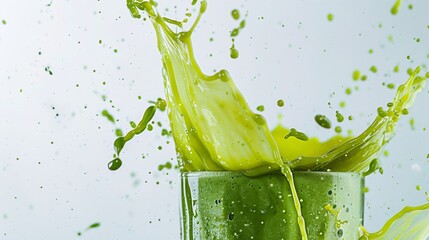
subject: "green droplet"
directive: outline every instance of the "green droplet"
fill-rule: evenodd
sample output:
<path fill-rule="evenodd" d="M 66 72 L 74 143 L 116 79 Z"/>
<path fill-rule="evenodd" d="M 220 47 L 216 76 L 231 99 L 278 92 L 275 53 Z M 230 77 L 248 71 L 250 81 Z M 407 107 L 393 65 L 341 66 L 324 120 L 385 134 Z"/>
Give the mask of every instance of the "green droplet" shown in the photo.
<path fill-rule="evenodd" d="M 369 49 L 368 53 L 369 51 L 369 54 L 372 54 L 374 52 L 373 49 Z"/>
<path fill-rule="evenodd" d="M 99 226 L 102 224 L 98 223 L 94 223 L 90 225 L 87 229 L 87 230 L 90 229 L 101 227 Z"/>
<path fill-rule="evenodd" d="M 242 29 L 246 26 L 246 24 L 245 20 L 242 20 L 240 23 L 239 28 Z"/>
<path fill-rule="evenodd" d="M 237 20 L 241 17 L 240 16 L 239 10 L 235 9 L 233 11 L 232 9 L 231 15 L 233 18 L 233 19 Z"/>
<path fill-rule="evenodd" d="M 284 139 L 288 139 L 290 137 L 294 137 L 298 139 L 303 141 L 307 141 L 308 139 L 307 135 L 303 133 L 298 131 L 294 128 L 291 128 L 289 133 L 284 137 Z"/>
<path fill-rule="evenodd" d="M 420 191 L 421 190 L 421 186 L 419 185 L 417 185 L 416 188 L 417 191 Z"/>
<path fill-rule="evenodd" d="M 376 73 L 377 71 L 377 67 L 375 66 L 371 66 L 370 69 L 371 72 Z"/>
<path fill-rule="evenodd" d="M 256 106 L 258 107 L 256 108 L 259 112 L 263 112 L 264 110 L 264 106 L 262 105 L 258 105 L 260 106 Z"/>
<path fill-rule="evenodd" d="M 154 130 L 153 129 L 153 126 L 150 124 L 147 125 L 147 130 L 150 131 Z"/>
<path fill-rule="evenodd" d="M 234 59 L 238 58 L 239 54 L 238 50 L 234 47 L 234 44 L 230 49 L 230 56 L 233 60 Z"/>
<path fill-rule="evenodd" d="M 392 101 L 391 103 L 390 101 L 388 104 L 387 102 L 387 107 L 392 107 L 393 105 Z"/>
<path fill-rule="evenodd" d="M 331 124 L 330 120 L 326 117 L 327 116 L 321 115 L 320 114 L 315 116 L 315 120 L 318 124 L 320 126 L 324 128 L 329 129 L 331 128 Z"/>
<path fill-rule="evenodd" d="M 413 9 L 413 5 L 411 4 L 409 4 L 408 7 L 409 10 L 412 10 Z"/>
<path fill-rule="evenodd" d="M 332 15 L 334 14 L 330 13 L 327 15 L 328 22 L 329 20 L 330 22 L 333 21 L 334 16 Z"/>
<path fill-rule="evenodd" d="M 343 101 L 340 102 L 340 107 L 343 108 L 346 106 L 346 103 Z"/>
<path fill-rule="evenodd" d="M 349 95 L 352 93 L 352 89 L 350 88 L 346 88 L 345 92 L 348 96 Z"/>
<path fill-rule="evenodd" d="M 387 87 L 390 89 L 394 89 L 395 88 L 395 84 L 391 83 L 390 83 L 386 85 L 388 86 Z"/>
<path fill-rule="evenodd" d="M 109 170 L 114 171 L 115 171 L 121 167 L 122 163 L 122 161 L 118 158 L 115 159 L 110 162 L 109 162 L 108 166 Z"/>
<path fill-rule="evenodd" d="M 410 125 L 412 130 L 415 130 L 415 119 L 413 118 L 411 118 L 409 122 Z"/>
<path fill-rule="evenodd" d="M 116 49 L 114 49 L 114 53 L 117 53 L 119 51 Z"/>
<path fill-rule="evenodd" d="M 366 81 L 367 80 L 367 76 L 365 75 L 364 74 L 361 78 L 362 81 Z"/>
<path fill-rule="evenodd" d="M 355 70 L 352 75 L 353 80 L 357 81 L 360 77 L 360 71 L 359 70 Z"/>
<path fill-rule="evenodd" d="M 164 169 L 172 169 L 172 165 L 171 162 L 165 162 L 167 163 L 158 165 L 158 170 L 161 171 Z"/>
<path fill-rule="evenodd" d="M 399 73 L 399 65 L 396 65 L 393 70 L 393 71 L 397 73 L 398 71 Z"/>
<path fill-rule="evenodd" d="M 407 74 L 411 76 L 413 72 L 413 69 L 412 68 L 408 68 L 407 70 Z"/>
<path fill-rule="evenodd" d="M 124 136 L 123 135 L 123 133 L 121 129 L 117 128 L 115 131 L 115 135 L 118 137 Z"/>
<path fill-rule="evenodd" d="M 394 5 L 393 5 L 391 9 L 391 13 L 392 15 L 396 15 L 398 13 L 401 2 L 401 0 L 397 0 Z"/>
<path fill-rule="evenodd" d="M 349 121 L 353 120 L 353 116 L 349 115 L 348 118 Z"/>
<path fill-rule="evenodd" d="M 115 123 L 115 119 L 114 118 L 108 111 L 109 110 L 104 110 L 101 112 L 102 116 L 106 117 L 110 122 Z"/>
<path fill-rule="evenodd" d="M 7 21 L 3 19 L 2 22 L 3 25 L 6 25 L 7 23 Z"/>
<path fill-rule="evenodd" d="M 166 129 L 162 129 L 161 131 L 161 135 L 164 136 L 169 136 L 170 134 L 170 132 Z"/>
<path fill-rule="evenodd" d="M 336 134 L 337 133 L 341 133 L 342 132 L 342 128 L 340 126 L 336 126 L 335 129 Z"/>
<path fill-rule="evenodd" d="M 277 106 L 279 107 L 283 107 L 284 105 L 284 100 L 279 99 L 277 102 Z"/>
<path fill-rule="evenodd" d="M 417 38 L 416 41 L 417 42 L 419 43 L 421 40 L 420 38 Z"/>
<path fill-rule="evenodd" d="M 336 111 L 336 114 L 337 122 L 343 122 L 344 120 L 344 116 L 338 111 Z"/>
<path fill-rule="evenodd" d="M 99 40 L 98 43 L 101 44 L 102 44 L 102 40 Z"/>
<path fill-rule="evenodd" d="M 130 125 L 132 128 L 136 128 L 137 125 L 136 124 L 133 120 L 132 122 L 131 120 Z"/>
<path fill-rule="evenodd" d="M 240 29 L 238 28 L 236 28 L 232 30 L 230 35 L 231 37 L 235 37 L 238 36 Z"/>

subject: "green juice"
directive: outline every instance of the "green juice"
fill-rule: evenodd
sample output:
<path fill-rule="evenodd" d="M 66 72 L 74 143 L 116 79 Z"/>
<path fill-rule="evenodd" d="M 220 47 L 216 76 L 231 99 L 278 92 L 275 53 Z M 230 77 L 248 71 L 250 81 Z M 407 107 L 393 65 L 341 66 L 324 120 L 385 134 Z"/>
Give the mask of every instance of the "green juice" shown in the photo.
<path fill-rule="evenodd" d="M 300 239 L 301 235 L 297 220 L 297 215 L 288 182 L 282 174 L 278 173 L 267 174 L 256 177 L 248 177 L 240 173 L 225 171 L 221 172 L 196 172 L 182 173 L 181 183 L 182 197 L 181 214 L 183 218 L 181 227 L 182 239 Z M 363 188 L 364 184 L 362 176 L 356 173 L 308 172 L 294 172 L 294 182 L 301 202 L 302 214 L 306 222 L 308 239 L 357 239 L 359 235 L 358 230 L 363 218 Z"/>
<path fill-rule="evenodd" d="M 253 113 L 227 71 L 223 70 L 209 76 L 202 72 L 194 56 L 191 39 L 192 34 L 207 7 L 207 1 L 201 1 L 199 13 L 190 29 L 185 32 L 181 22 L 161 16 L 157 11 L 155 2 L 127 0 L 127 5 L 133 17 L 140 18 L 140 10 L 147 14 L 155 29 L 163 64 L 163 72 L 166 101 L 159 101 L 148 108 L 139 124 L 125 136 L 117 138 L 114 144 L 117 157 L 109 163 L 110 170 L 117 170 L 122 164 L 119 154 L 126 143 L 136 135 L 143 132 L 157 110 L 167 108 L 181 171 L 184 175 L 182 186 L 185 218 L 182 225 L 184 234 L 194 234 L 194 228 L 187 224 L 201 224 L 195 234 L 209 234 L 223 231 L 225 237 L 234 234 L 257 237 L 259 230 L 267 234 L 292 239 L 326 239 L 343 234 L 345 239 L 379 239 L 409 227 L 410 220 L 420 219 L 418 223 L 429 221 L 428 211 L 429 205 L 404 209 L 402 213 L 393 217 L 380 232 L 371 234 L 358 226 L 362 218 L 361 211 L 353 210 L 345 220 L 351 224 L 332 228 L 328 227 L 333 221 L 332 216 L 338 217 L 340 222 L 345 211 L 342 206 L 352 210 L 351 204 L 362 206 L 362 182 L 358 180 L 354 186 L 348 185 L 349 180 L 336 181 L 336 186 L 345 186 L 334 194 L 335 198 L 326 195 L 335 185 L 311 177 L 321 171 L 330 176 L 354 176 L 359 179 L 377 170 L 381 171 L 377 158 L 383 147 L 393 136 L 396 124 L 402 115 L 406 115 L 417 93 L 423 89 L 426 81 L 425 76 L 420 76 L 420 67 L 411 73 L 407 82 L 398 87 L 395 98 L 384 107 L 378 107 L 377 116 L 369 127 L 357 137 L 336 136 L 324 143 L 297 130 L 279 126 L 271 131 L 262 115 Z M 266 215 L 254 213 L 240 219 L 236 213 L 250 211 L 237 204 L 227 205 L 234 199 L 244 199 L 261 211 L 265 206 L 285 210 L 287 215 L 271 212 Z M 193 178 L 193 172 L 214 172 L 225 171 L 225 175 L 217 179 Z M 315 121 L 323 127 L 330 128 L 331 124 L 325 116 L 317 115 Z M 272 218 L 286 221 L 285 225 L 258 226 L 258 222 L 273 222 Z M 221 199 L 221 207 L 213 208 L 213 198 Z M 423 233 L 428 229 L 416 223 L 416 232 Z M 231 189 L 236 185 L 240 189 L 246 189 L 246 195 Z M 285 201 L 281 203 L 267 196 L 281 196 Z M 194 206 L 194 201 L 198 201 L 199 210 L 189 212 Z M 171 24 L 183 30 L 176 32 L 171 29 Z M 227 220 L 234 211 L 234 222 Z M 240 225 L 251 226 L 240 232 Z M 213 239 L 209 236 L 201 235 L 201 239 Z M 338 112 L 337 119 L 345 119 Z M 234 179 L 227 174 L 238 174 Z M 314 206 L 305 205 L 312 201 Z M 204 216 L 214 216 L 205 220 Z M 312 171 L 306 173 L 296 171 Z"/>

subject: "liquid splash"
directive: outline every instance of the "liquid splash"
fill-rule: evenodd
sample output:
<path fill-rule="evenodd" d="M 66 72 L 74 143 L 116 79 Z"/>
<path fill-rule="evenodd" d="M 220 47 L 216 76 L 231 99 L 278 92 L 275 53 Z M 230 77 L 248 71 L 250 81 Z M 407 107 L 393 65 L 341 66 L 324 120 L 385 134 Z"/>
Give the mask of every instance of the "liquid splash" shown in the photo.
<path fill-rule="evenodd" d="M 372 239 L 370 240 L 391 239 L 427 239 L 429 236 L 429 203 L 427 203 L 422 205 L 413 207 L 407 206 L 397 213 L 385 223 L 385 224 L 379 231 L 372 233 L 367 232 L 363 227 L 362 229 L 363 234 L 360 238 L 360 240 L 365 240 Z"/>
<path fill-rule="evenodd" d="M 193 25 L 189 30 L 176 33 L 172 31 L 163 17 L 158 14 L 152 2 L 133 2 L 129 0 L 128 6 L 134 17 L 141 17 L 137 9 L 144 11 L 148 14 L 157 34 L 158 47 L 162 57 L 164 82 L 169 117 L 177 152 L 183 165 L 182 169 L 188 171 L 226 170 L 241 171 L 257 167 L 267 163 L 276 165 L 286 177 L 289 183 L 298 217 L 298 221 L 303 239 L 307 239 L 304 220 L 301 213 L 300 202 L 295 188 L 292 171 L 289 166 L 283 163 L 279 151 L 263 116 L 253 113 L 226 70 L 222 70 L 210 76 L 204 74 L 199 67 L 194 57 L 191 40 L 191 35 L 198 23 L 207 6 L 207 2 L 202 0 L 199 13 Z"/>
<path fill-rule="evenodd" d="M 222 170 L 241 171 L 250 176 L 259 175 L 280 170 L 286 177 L 291 188 L 299 223 L 302 239 L 307 239 L 304 220 L 300 212 L 300 204 L 293 181 L 293 170 L 356 172 L 366 175 L 381 169 L 377 158 L 383 147 L 393 136 L 397 122 L 412 104 L 417 93 L 423 89 L 426 79 L 418 75 L 421 69 L 418 67 L 411 75 L 408 81 L 399 87 L 395 97 L 387 110 L 379 109 L 377 116 L 371 125 L 356 138 L 336 136 L 325 142 L 321 142 L 316 138 L 309 138 L 304 134 L 278 126 L 271 133 L 263 116 L 252 112 L 225 69 L 211 76 L 205 75 L 199 67 L 194 57 L 191 40 L 191 36 L 207 6 L 207 2 L 202 0 L 199 13 L 193 25 L 188 31 L 175 32 L 166 24 L 172 24 L 182 29 L 182 23 L 160 16 L 156 10 L 154 1 L 139 1 L 127 0 L 127 5 L 132 15 L 137 18 L 141 17 L 139 9 L 147 13 L 156 31 L 158 42 L 158 47 L 162 57 L 164 82 L 169 118 L 182 171 L 217 171 Z M 124 137 L 117 139 L 114 143 L 118 156 L 126 141 L 143 131 L 133 130 Z M 371 234 L 363 231 L 363 239 L 375 239 L 393 232 L 384 230 L 390 228 L 390 224 L 377 233 Z M 410 214 L 400 214 L 393 220 L 391 225 L 410 221 L 405 217 L 415 212 L 414 209 L 405 211 Z M 325 119 L 317 118 L 318 123 L 324 127 L 329 127 Z M 429 205 L 423 205 L 417 208 L 424 213 L 428 212 Z M 425 234 L 420 225 L 413 225 L 420 233 Z M 353 78 L 358 79 L 360 74 L 353 73 Z M 143 130 L 148 123 L 142 119 Z"/>

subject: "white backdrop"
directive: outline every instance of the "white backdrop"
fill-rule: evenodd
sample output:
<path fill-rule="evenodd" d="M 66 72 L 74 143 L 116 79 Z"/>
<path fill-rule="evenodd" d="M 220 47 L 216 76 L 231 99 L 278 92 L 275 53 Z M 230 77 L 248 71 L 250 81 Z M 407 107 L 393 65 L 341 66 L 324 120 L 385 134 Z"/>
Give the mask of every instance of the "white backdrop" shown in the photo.
<path fill-rule="evenodd" d="M 23 1 L 0 0 L 0 108 L 0 238 L 13 240 L 40 239 L 179 239 L 178 205 L 179 197 L 177 170 L 158 171 L 157 166 L 175 158 L 174 145 L 160 135 L 161 128 L 143 134 L 127 145 L 122 154 L 124 164 L 120 170 L 111 173 L 106 167 L 112 157 L 115 128 L 130 130 L 129 121 L 138 121 L 151 100 L 163 96 L 160 56 L 157 51 L 154 32 L 149 23 L 131 18 L 124 0 L 116 1 L 90 0 L 60 1 Z M 266 117 L 272 128 L 278 123 L 278 115 L 283 114 L 283 124 L 326 139 L 334 134 L 333 130 L 321 129 L 313 120 L 315 114 L 325 114 L 334 121 L 336 109 L 346 116 L 353 115 L 353 120 L 342 124 L 343 130 L 352 129 L 356 135 L 367 127 L 375 116 L 377 107 L 384 106 L 395 94 L 382 83 L 394 83 L 398 86 L 407 79 L 407 68 L 429 63 L 429 18 L 427 12 L 429 1 L 404 0 L 397 16 L 389 14 L 394 1 L 303 1 L 233 1 L 208 1 L 208 9 L 194 35 L 194 44 L 197 59 L 205 73 L 227 68 L 252 108 L 264 104 Z M 396 136 L 388 146 L 389 156 L 383 157 L 384 175 L 372 175 L 366 179 L 369 192 L 366 196 L 365 225 L 370 230 L 376 230 L 394 213 L 406 205 L 426 203 L 425 191 L 429 191 L 428 171 L 429 131 L 427 106 L 429 98 L 427 89 L 417 97 L 415 105 L 399 124 Z M 247 24 L 235 41 L 240 57 L 234 60 L 229 57 L 230 38 L 228 32 L 240 24 L 229 15 L 232 9 L 239 9 Z M 172 18 L 182 19 L 191 1 L 159 1 L 159 10 Z M 367 75 L 368 81 L 353 82 L 351 75 L 356 68 Z M 114 125 L 100 114 L 106 108 L 118 121 Z M 86 231 L 80 237 L 76 234 L 95 222 L 101 223 L 100 227 Z M 166 126 L 168 122 L 165 113 L 154 116 Z M 285 99 L 285 108 L 276 107 L 277 99 Z M 379 70 L 374 74 L 368 70 L 373 64 Z M 354 92 L 349 96 L 344 93 L 349 86 Z M 415 119 L 415 131 L 409 124 L 410 119 Z M 328 13 L 335 15 L 332 22 L 327 20 Z M 400 73 L 392 72 L 395 65 L 400 67 Z M 338 107 L 341 100 L 346 102 L 346 108 Z M 416 185 L 421 185 L 421 191 L 416 191 Z"/>

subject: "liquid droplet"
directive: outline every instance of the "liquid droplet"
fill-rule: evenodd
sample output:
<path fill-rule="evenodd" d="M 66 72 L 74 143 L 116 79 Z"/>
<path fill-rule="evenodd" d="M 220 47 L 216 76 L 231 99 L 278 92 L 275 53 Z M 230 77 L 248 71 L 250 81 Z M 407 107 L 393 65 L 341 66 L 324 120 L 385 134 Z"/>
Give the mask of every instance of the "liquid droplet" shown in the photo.
<path fill-rule="evenodd" d="M 234 20 L 238 20 L 240 17 L 240 15 L 239 10 L 235 9 L 233 10 L 232 10 L 231 14 Z"/>
<path fill-rule="evenodd" d="M 326 117 L 327 116 L 321 115 L 320 114 L 315 116 L 315 120 L 318 124 L 320 126 L 324 128 L 329 129 L 331 128 L 331 124 L 330 120 Z"/>
<path fill-rule="evenodd" d="M 115 171 L 121 167 L 122 163 L 122 162 L 119 158 L 115 158 L 115 159 L 109 162 L 108 165 L 109 170 L 114 171 Z"/>
<path fill-rule="evenodd" d="M 352 75 L 353 80 L 355 81 L 359 80 L 360 76 L 360 71 L 359 70 L 355 70 Z"/>
<path fill-rule="evenodd" d="M 400 5 L 402 0 L 397 0 L 391 9 L 391 13 L 392 15 L 396 15 L 398 13 Z"/>
<path fill-rule="evenodd" d="M 233 60 L 234 59 L 238 58 L 239 54 L 238 50 L 236 49 L 234 45 L 230 48 L 230 56 Z"/>
<path fill-rule="evenodd" d="M 344 120 L 344 116 L 338 111 L 336 111 L 336 114 L 337 122 L 343 122 Z"/>

